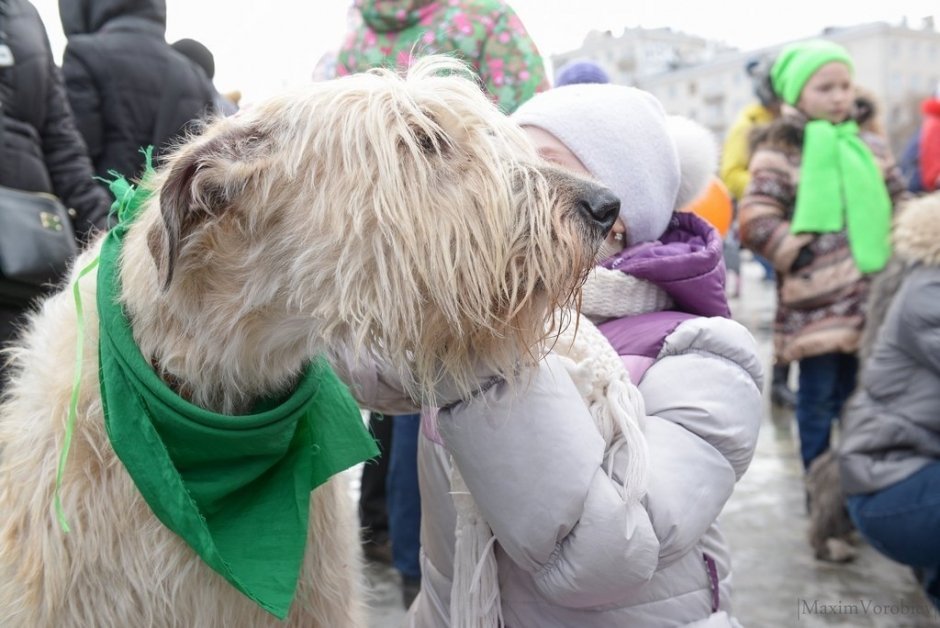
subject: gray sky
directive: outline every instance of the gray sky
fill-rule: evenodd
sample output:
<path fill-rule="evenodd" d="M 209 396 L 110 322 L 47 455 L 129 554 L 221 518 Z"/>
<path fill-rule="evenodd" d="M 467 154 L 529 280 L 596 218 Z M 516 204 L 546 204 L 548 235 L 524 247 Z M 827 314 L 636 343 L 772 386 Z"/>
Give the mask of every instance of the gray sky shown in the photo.
<path fill-rule="evenodd" d="M 827 26 L 845 26 L 874 21 L 899 22 L 905 15 L 913 26 L 919 26 L 921 18 L 934 13 L 940 22 L 940 4 L 935 0 L 902 0 L 871 2 L 792 0 L 773 7 L 747 0 L 509 0 L 545 56 L 579 47 L 589 29 L 610 30 L 618 35 L 625 26 L 653 28 L 665 26 L 691 34 L 721 41 L 748 50 L 817 34 Z M 350 1 L 340 0 L 168 0 L 167 40 L 171 42 L 184 36 L 202 41 L 215 55 L 217 87 L 222 91 L 240 89 L 248 103 L 264 97 L 279 89 L 308 81 L 318 58 L 341 42 Z M 57 0 L 32 0 L 42 14 L 55 54 L 60 57 L 65 42 L 58 16 Z"/>

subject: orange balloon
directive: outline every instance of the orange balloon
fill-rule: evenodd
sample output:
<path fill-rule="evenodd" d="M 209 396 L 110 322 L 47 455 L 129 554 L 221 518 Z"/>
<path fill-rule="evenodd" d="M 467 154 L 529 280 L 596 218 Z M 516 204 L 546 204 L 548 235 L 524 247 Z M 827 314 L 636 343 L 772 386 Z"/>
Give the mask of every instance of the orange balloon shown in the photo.
<path fill-rule="evenodd" d="M 686 206 L 679 210 L 682 211 L 695 213 L 715 227 L 724 238 L 731 226 L 733 215 L 732 199 L 726 187 L 719 178 L 713 177 L 709 184 L 703 192 Z"/>

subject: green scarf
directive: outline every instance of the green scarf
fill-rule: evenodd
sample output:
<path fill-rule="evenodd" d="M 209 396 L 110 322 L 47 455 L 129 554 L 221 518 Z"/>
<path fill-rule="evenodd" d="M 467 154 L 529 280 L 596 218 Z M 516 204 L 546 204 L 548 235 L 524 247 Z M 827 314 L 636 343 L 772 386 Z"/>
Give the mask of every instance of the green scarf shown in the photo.
<path fill-rule="evenodd" d="M 858 268 L 864 273 L 876 272 L 882 269 L 890 256 L 890 238 L 892 203 L 886 188 L 883 175 L 867 145 L 858 136 L 858 125 L 852 121 L 835 125 L 825 120 L 813 120 L 806 124 L 795 211 L 791 224 L 791 233 L 816 232 L 837 232 L 847 229 L 850 249 Z M 783 48 L 777 56 L 770 73 L 774 89 L 781 99 L 795 107 L 798 103 L 804 86 L 818 69 L 830 62 L 844 63 L 852 72 L 853 65 L 851 57 L 843 47 L 827 40 L 809 40 L 791 44 Z"/>
<path fill-rule="evenodd" d="M 253 415 L 225 416 L 196 407 L 178 396 L 157 376 L 136 345 L 129 322 L 119 302 L 120 289 L 118 260 L 129 220 L 122 220 L 107 236 L 101 250 L 97 298 L 100 321 L 100 384 L 107 431 L 112 445 L 150 508 L 163 524 L 181 537 L 208 565 L 265 610 L 281 619 L 286 618 L 297 586 L 306 542 L 311 491 L 335 474 L 379 453 L 349 392 L 321 358 L 310 365 L 293 392 L 280 399 L 260 400 Z M 117 199 L 131 215 L 141 203 L 131 193 Z"/>
<path fill-rule="evenodd" d="M 793 233 L 812 232 L 837 232 L 847 228 L 850 249 L 858 267 L 864 273 L 878 272 L 886 265 L 891 253 L 890 240 L 892 205 L 881 171 L 867 145 L 858 137 L 858 125 L 853 121 L 836 125 L 824 120 L 814 120 L 806 124 L 801 167 L 794 214 L 790 227 Z"/>

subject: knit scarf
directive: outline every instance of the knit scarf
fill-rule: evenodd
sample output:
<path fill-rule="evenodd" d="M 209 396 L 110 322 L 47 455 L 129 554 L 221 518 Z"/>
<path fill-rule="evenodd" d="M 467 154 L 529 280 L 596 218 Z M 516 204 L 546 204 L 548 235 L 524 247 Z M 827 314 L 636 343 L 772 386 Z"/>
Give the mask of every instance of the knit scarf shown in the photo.
<path fill-rule="evenodd" d="M 626 450 L 627 468 L 622 470 L 624 498 L 629 501 L 639 501 L 646 494 L 648 469 L 648 451 L 641 424 L 646 415 L 643 398 L 631 379 L 620 358 L 600 331 L 588 319 L 582 318 L 576 324 L 572 323 L 560 334 L 554 348 L 555 353 L 563 357 L 563 363 L 582 396 L 606 445 L 604 460 L 608 462 L 607 474 L 613 476 L 612 462 L 618 451 Z M 454 572 L 450 603 L 451 627 L 456 628 L 498 628 L 503 625 L 497 565 L 494 549 L 495 537 L 479 511 L 456 466 L 451 459 L 451 491 L 457 514 Z"/>
<path fill-rule="evenodd" d="M 665 291 L 650 281 L 632 276 L 617 269 L 609 269 L 599 265 L 591 271 L 582 289 L 581 313 L 594 323 L 598 324 L 607 320 L 665 310 L 673 306 L 674 302 Z"/>
<path fill-rule="evenodd" d="M 307 539 L 310 493 L 333 475 L 379 453 L 364 426 L 358 408 L 345 387 L 321 358 L 311 363 L 292 392 L 281 397 L 260 400 L 251 415 L 229 417 L 194 406 L 174 393 L 155 373 L 134 342 L 133 332 L 120 302 L 119 258 L 129 221 L 123 221 L 107 235 L 100 253 L 97 300 L 100 323 L 100 384 L 106 428 L 112 446 L 143 497 L 159 520 L 188 544 L 214 570 L 261 607 L 282 620 L 287 616 L 297 585 Z M 124 196 L 126 203 L 134 202 L 132 189 Z"/>
<path fill-rule="evenodd" d="M 824 120 L 813 120 L 806 124 L 802 161 L 794 214 L 790 228 L 794 234 L 808 232 L 837 232 L 847 229 L 850 250 L 859 269 L 865 274 L 882 270 L 890 256 L 891 202 L 881 171 L 868 147 L 858 136 L 858 127 L 854 120 L 837 125 Z"/>

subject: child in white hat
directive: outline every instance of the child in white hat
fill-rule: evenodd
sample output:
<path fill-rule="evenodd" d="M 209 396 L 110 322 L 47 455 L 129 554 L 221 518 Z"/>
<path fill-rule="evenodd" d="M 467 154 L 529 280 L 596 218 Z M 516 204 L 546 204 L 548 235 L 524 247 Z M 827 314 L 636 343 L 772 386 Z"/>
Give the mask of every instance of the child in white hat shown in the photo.
<path fill-rule="evenodd" d="M 693 214 L 674 212 L 697 194 L 714 169 L 715 149 L 710 137 L 688 120 L 670 121 L 650 94 L 618 85 L 569 85 L 535 96 L 514 114 L 545 159 L 605 183 L 622 200 L 619 220 L 584 291 L 584 318 L 571 325 L 521 389 L 490 381 L 478 396 L 443 409 L 418 446 L 422 499 L 422 591 L 408 615 L 411 626 L 537 626 L 541 628 L 641 626 L 737 626 L 730 612 L 730 561 L 715 520 L 753 456 L 761 413 L 761 370 L 754 340 L 742 326 L 730 320 L 724 293 L 721 242 L 716 230 Z"/>

